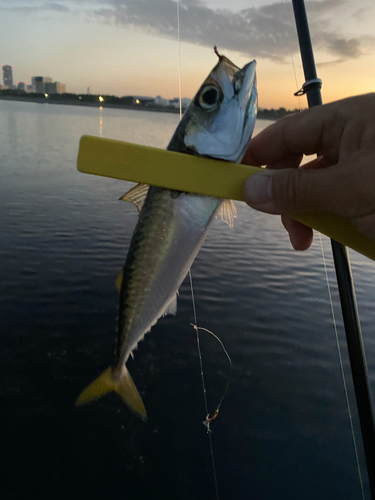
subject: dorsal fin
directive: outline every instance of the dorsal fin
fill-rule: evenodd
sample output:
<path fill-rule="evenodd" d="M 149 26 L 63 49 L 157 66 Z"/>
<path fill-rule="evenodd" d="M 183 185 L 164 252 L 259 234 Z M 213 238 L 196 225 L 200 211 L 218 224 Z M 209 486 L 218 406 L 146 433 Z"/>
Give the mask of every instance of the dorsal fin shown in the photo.
<path fill-rule="evenodd" d="M 148 184 L 139 183 L 123 195 L 120 200 L 126 201 L 134 204 L 137 208 L 140 213 L 141 210 L 148 192 L 149 186 Z"/>

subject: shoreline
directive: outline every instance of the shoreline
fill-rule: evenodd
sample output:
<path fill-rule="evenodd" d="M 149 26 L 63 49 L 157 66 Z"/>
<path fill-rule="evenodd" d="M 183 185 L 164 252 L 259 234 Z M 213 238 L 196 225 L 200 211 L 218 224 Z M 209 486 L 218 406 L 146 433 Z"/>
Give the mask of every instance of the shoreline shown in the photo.
<path fill-rule="evenodd" d="M 179 108 L 156 106 L 149 105 L 147 106 L 140 105 L 120 104 L 102 102 L 102 103 L 97 102 L 79 101 L 71 99 L 63 99 L 59 100 L 55 99 L 38 98 L 0 95 L 0 100 L 6 101 L 27 102 L 38 104 L 66 105 L 73 106 L 84 107 L 105 108 L 130 110 L 179 114 Z M 258 111 L 257 119 L 273 121 L 277 120 L 288 114 L 296 112 L 294 111 L 284 111 L 280 117 L 279 110 L 271 110 L 263 109 Z"/>
<path fill-rule="evenodd" d="M 6 96 L 0 95 L 0 100 L 9 101 L 25 102 L 29 102 L 38 104 L 42 104 L 65 105 L 90 107 L 101 108 L 109 108 L 130 110 L 145 111 L 153 111 L 167 113 L 179 114 L 179 108 L 155 106 L 130 105 L 109 103 L 100 103 L 83 101 L 71 100 L 67 99 L 61 100 L 41 98 L 33 98 L 10 96 Z"/>

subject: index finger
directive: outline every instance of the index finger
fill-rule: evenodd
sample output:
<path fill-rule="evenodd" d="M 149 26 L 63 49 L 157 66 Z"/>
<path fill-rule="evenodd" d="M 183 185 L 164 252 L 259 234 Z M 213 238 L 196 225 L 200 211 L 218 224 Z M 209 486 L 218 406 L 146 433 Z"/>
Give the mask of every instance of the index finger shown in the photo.
<path fill-rule="evenodd" d="M 243 163 L 256 166 L 266 165 L 285 160 L 297 154 L 305 154 L 307 155 L 320 152 L 324 152 L 325 146 L 330 142 L 330 154 L 336 156 L 334 145 L 338 151 L 338 130 L 331 125 L 335 118 L 336 110 L 335 102 L 327 105 L 315 107 L 294 115 L 290 115 L 278 121 L 265 129 L 252 139 L 243 159 Z"/>

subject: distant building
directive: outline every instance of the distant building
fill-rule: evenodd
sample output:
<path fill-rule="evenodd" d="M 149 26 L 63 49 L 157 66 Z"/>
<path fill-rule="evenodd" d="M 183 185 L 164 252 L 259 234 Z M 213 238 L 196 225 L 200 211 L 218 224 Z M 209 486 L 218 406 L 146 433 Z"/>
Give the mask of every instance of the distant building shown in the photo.
<path fill-rule="evenodd" d="M 66 85 L 59 82 L 45 82 L 44 85 L 44 92 L 48 94 L 58 94 L 65 93 L 66 91 Z"/>
<path fill-rule="evenodd" d="M 33 93 L 34 91 L 34 86 L 32 84 L 28 84 L 27 86 L 26 84 L 26 91 L 29 93 Z"/>
<path fill-rule="evenodd" d="M 176 98 L 173 99 L 169 101 L 169 105 L 173 107 L 178 108 L 180 107 L 180 99 L 176 97 Z M 189 105 L 191 103 L 191 99 L 187 98 L 182 98 L 181 101 L 181 105 L 183 109 L 186 109 Z"/>
<path fill-rule="evenodd" d="M 45 88 L 45 84 L 48 83 L 52 83 L 52 78 L 48 77 L 36 76 L 37 77 L 32 77 L 34 81 L 34 84 L 35 92 L 40 93 L 46 93 Z"/>
<path fill-rule="evenodd" d="M 7 88 L 12 89 L 14 88 L 13 83 L 12 65 L 2 65 L 3 81 L 4 84 Z"/>
<path fill-rule="evenodd" d="M 26 90 L 26 86 L 25 82 L 17 82 L 17 87 L 15 87 L 19 90 L 23 90 L 24 91 Z"/>
<path fill-rule="evenodd" d="M 56 92 L 59 94 L 66 93 L 66 84 L 64 84 L 60 82 L 55 82 L 56 86 Z"/>
<path fill-rule="evenodd" d="M 57 94 L 57 89 L 56 82 L 45 82 L 44 85 L 44 92 L 48 94 Z"/>
<path fill-rule="evenodd" d="M 44 93 L 44 84 L 43 77 L 33 77 L 34 83 L 35 92 Z"/>
<path fill-rule="evenodd" d="M 156 96 L 154 100 L 154 104 L 157 106 L 168 106 L 169 104 L 169 100 L 161 97 L 162 96 Z"/>

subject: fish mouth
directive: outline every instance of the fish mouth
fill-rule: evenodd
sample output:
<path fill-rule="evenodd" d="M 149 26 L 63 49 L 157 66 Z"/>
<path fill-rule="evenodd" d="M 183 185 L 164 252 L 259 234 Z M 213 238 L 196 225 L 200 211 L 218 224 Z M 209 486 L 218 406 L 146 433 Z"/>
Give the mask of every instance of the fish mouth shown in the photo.
<path fill-rule="evenodd" d="M 242 138 L 242 151 L 237 161 L 241 161 L 244 155 L 251 138 L 255 124 L 257 112 L 257 103 L 258 99 L 256 69 L 257 62 L 254 60 L 249 63 L 241 70 L 244 74 L 241 90 L 239 96 L 239 105 L 245 109 L 244 118 Z"/>
<path fill-rule="evenodd" d="M 257 64 L 255 59 L 233 74 L 232 79 L 232 85 L 238 101 L 238 108 L 242 117 L 242 130 L 241 137 L 237 144 L 237 155 L 234 154 L 231 159 L 240 162 L 244 155 L 252 135 L 256 119 L 257 111 L 257 102 L 258 98 L 257 85 L 256 68 Z"/>
<path fill-rule="evenodd" d="M 257 64 L 255 60 L 254 60 L 244 66 L 241 70 L 234 75 L 234 78 L 237 77 L 237 81 L 241 82 L 241 87 L 239 93 L 238 100 L 239 98 L 239 104 L 241 108 L 246 108 L 251 100 L 251 95 L 256 89 L 257 80 L 256 79 L 256 66 Z"/>
<path fill-rule="evenodd" d="M 219 55 L 219 63 L 212 73 L 214 73 L 216 69 L 218 74 L 225 72 L 228 80 L 224 78 L 219 78 L 218 84 L 222 87 L 221 89 L 223 93 L 229 95 L 233 92 L 238 97 L 239 105 L 242 109 L 245 109 L 252 93 L 256 87 L 257 83 L 256 74 L 256 70 L 257 62 L 254 60 L 246 64 L 242 69 L 237 66 L 231 61 L 223 55 Z M 228 85 L 230 81 L 232 88 L 232 92 L 229 90 Z"/>

